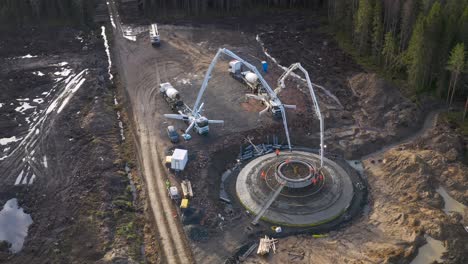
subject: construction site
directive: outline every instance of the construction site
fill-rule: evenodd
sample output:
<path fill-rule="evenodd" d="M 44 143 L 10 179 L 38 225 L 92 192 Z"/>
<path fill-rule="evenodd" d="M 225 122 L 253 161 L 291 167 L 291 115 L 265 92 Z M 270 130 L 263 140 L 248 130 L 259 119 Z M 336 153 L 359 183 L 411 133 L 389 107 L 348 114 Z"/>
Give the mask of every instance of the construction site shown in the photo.
<path fill-rule="evenodd" d="M 99 152 L 103 168 L 112 168 L 128 177 L 128 192 L 138 217 L 133 220 L 139 239 L 126 238 L 137 245 L 134 255 L 127 253 L 130 242 L 120 242 L 121 248 L 89 254 L 89 259 L 76 257 L 80 261 L 92 260 L 101 263 L 116 263 L 124 258 L 131 263 L 431 263 L 465 263 L 468 259 L 467 164 L 462 161 L 466 148 L 466 139 L 445 127 L 441 104 L 427 97 L 417 104 L 405 97 L 394 84 L 363 68 L 322 29 L 319 14 L 284 13 L 279 21 L 269 16 L 250 17 L 247 22 L 241 17 L 205 19 L 153 20 L 140 18 L 144 1 L 111 0 L 98 2 L 95 16 L 104 44 L 99 61 L 107 62 L 107 67 L 101 67 L 96 82 L 111 83 L 117 118 L 114 122 L 113 151 L 119 143 L 125 155 L 114 157 L 113 162 L 102 159 L 112 148 Z M 4 178 L 16 186 L 0 194 L 1 201 L 27 184 L 21 183 L 46 174 L 47 160 L 33 166 L 35 142 L 48 142 L 30 132 L 31 142 L 6 151 L 0 167 L 9 173 Z M 41 231 L 33 225 L 18 258 L 0 252 L 0 257 L 15 263 L 35 260 L 28 246 Z M 98 131 L 107 121 L 91 121 L 108 108 L 104 107 L 74 126 Z M 55 261 L 71 261 L 70 256 L 63 256 L 70 246 L 57 242 Z M 108 219 L 105 212 L 116 205 L 114 199 L 111 205 L 92 210 L 98 219 Z M 30 164 L 22 179 L 13 168 L 22 161 Z M 78 55 L 72 64 L 78 71 L 80 63 L 96 63 L 96 54 L 79 63 Z M 112 237 L 113 227 L 101 227 L 102 239 Z M 41 61 L 36 61 L 23 67 L 37 71 Z M 56 115 L 72 97 L 49 104 L 56 105 L 65 101 Z M 69 145 L 80 137 L 67 134 Z M 75 97 L 86 100 L 85 91 L 79 91 Z M 84 71 L 75 77 L 90 76 L 94 71 Z M 44 109 L 46 122 L 53 106 Z M 77 103 L 72 103 L 77 118 L 80 113 Z M 32 209 L 33 222 L 41 222 Z M 49 159 L 49 165 L 58 162 L 59 157 Z M 97 95 L 89 98 L 90 102 L 101 100 Z M 101 144 L 94 136 L 89 142 Z M 13 69 L 18 66 L 5 59 Z"/>

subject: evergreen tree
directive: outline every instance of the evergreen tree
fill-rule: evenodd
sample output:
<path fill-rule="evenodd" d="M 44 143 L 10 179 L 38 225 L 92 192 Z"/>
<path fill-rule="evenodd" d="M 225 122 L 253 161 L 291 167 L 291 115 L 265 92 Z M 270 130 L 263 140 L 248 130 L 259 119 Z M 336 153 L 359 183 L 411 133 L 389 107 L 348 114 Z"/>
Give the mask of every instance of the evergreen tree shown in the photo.
<path fill-rule="evenodd" d="M 355 19 L 355 26 L 354 31 L 355 35 L 355 39 L 357 43 L 359 52 L 361 54 L 366 51 L 367 51 L 371 25 L 372 17 L 372 8 L 370 0 L 360 0 L 357 12 Z"/>
<path fill-rule="evenodd" d="M 458 34 L 461 41 L 467 46 L 468 46 L 468 4 L 466 4 L 466 6 L 464 9 L 464 11 L 460 18 L 459 27 L 459 34 Z M 467 2 L 466 0 L 465 3 Z"/>
<path fill-rule="evenodd" d="M 447 95 L 447 102 L 451 105 L 453 101 L 453 97 L 455 93 L 457 87 L 457 83 L 460 75 L 464 70 L 465 66 L 465 53 L 464 49 L 465 47 L 463 43 L 458 43 L 452 50 L 447 64 L 447 68 L 451 73 L 451 77 Z"/>
<path fill-rule="evenodd" d="M 384 45 L 382 50 L 382 54 L 384 57 L 384 64 L 386 68 L 389 68 L 394 59 L 394 57 L 396 53 L 396 47 L 395 40 L 392 33 L 391 32 L 387 32 L 385 35 Z"/>
<path fill-rule="evenodd" d="M 442 52 L 440 48 L 442 25 L 441 5 L 438 1 L 433 4 L 429 13 L 426 19 L 425 38 L 425 50 L 426 54 L 430 54 L 430 56 L 427 56 L 428 60 L 426 62 L 428 67 L 425 67 L 424 80 L 424 84 L 430 84 L 437 76 L 443 66 L 440 62 Z"/>
<path fill-rule="evenodd" d="M 454 0 L 446 2 L 446 3 L 442 10 L 443 30 L 439 42 L 439 46 L 437 49 L 439 55 L 439 59 L 434 63 L 436 64 L 435 69 L 438 69 L 437 78 L 437 94 L 442 96 L 446 89 L 447 85 L 449 81 L 449 75 L 445 68 L 448 58 L 450 54 L 450 50 L 458 40 L 456 39 L 461 25 L 461 21 L 460 20 L 464 9 L 468 1 L 466 0 Z"/>
<path fill-rule="evenodd" d="M 425 23 L 423 15 L 420 15 L 417 20 L 410 40 L 408 48 L 405 55 L 405 61 L 408 68 L 407 70 L 408 78 L 409 85 L 414 89 L 419 90 L 424 86 L 424 80 L 425 56 L 429 55 L 424 53 L 425 48 L 424 35 Z"/>
<path fill-rule="evenodd" d="M 411 37 L 412 29 L 416 20 L 417 14 L 417 0 L 408 0 L 403 3 L 401 19 L 400 32 L 400 52 L 407 48 L 410 37 Z"/>
<path fill-rule="evenodd" d="M 380 64 L 383 36 L 383 31 L 382 10 L 382 4 L 381 0 L 377 0 L 374 9 L 373 23 L 372 44 L 372 53 L 377 64 Z"/>

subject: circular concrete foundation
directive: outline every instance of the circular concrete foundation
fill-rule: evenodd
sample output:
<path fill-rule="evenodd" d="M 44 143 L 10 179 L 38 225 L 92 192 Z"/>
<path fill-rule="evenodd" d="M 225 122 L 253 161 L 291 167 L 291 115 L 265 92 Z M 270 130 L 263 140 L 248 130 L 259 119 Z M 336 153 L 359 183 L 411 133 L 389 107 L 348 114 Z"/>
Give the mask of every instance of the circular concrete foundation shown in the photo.
<path fill-rule="evenodd" d="M 283 183 L 284 188 L 266 212 L 261 219 L 268 222 L 288 226 L 315 226 L 326 223 L 335 219 L 343 214 L 351 204 L 353 197 L 353 184 L 350 177 L 343 168 L 331 160 L 324 158 L 324 165 L 319 172 L 320 158 L 317 154 L 303 151 L 295 151 L 291 152 L 282 152 L 278 157 L 274 152 L 257 158 L 249 162 L 239 173 L 236 184 L 236 191 L 238 198 L 244 207 L 255 214 L 259 212 L 272 194 Z"/>

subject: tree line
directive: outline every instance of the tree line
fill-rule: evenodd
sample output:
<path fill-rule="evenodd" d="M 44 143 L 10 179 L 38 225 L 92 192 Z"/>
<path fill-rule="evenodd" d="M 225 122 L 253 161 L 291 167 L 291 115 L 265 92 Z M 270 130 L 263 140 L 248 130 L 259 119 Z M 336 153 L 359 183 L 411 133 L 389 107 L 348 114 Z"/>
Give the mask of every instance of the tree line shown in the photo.
<path fill-rule="evenodd" d="M 435 92 L 437 95 L 447 97 L 448 102 L 452 102 L 455 94 L 460 91 L 456 89 L 461 86 L 466 89 L 466 49 L 468 45 L 468 0 L 328 0 L 328 17 L 330 22 L 338 32 L 343 34 L 350 40 L 359 55 L 371 57 L 374 63 L 389 73 L 406 77 L 411 92 Z"/>
<path fill-rule="evenodd" d="M 65 24 L 80 25 L 92 25 L 96 0 L 0 0 L 0 21 L 1 25 L 7 27 L 28 25 L 41 23 L 46 24 L 56 24 L 61 25 Z"/>
<path fill-rule="evenodd" d="M 336 35 L 350 42 L 358 55 L 367 58 L 384 71 L 400 78 L 406 79 L 411 93 L 431 92 L 452 101 L 456 94 L 466 93 L 467 80 L 466 73 L 466 50 L 468 46 L 468 0 L 136 0 L 144 15 L 151 17 L 169 16 L 174 13 L 192 16 L 218 14 L 224 15 L 243 14 L 254 9 L 257 13 L 270 9 L 295 9 L 321 11 L 326 12 L 328 20 Z M 92 24 L 94 10 L 97 0 L 0 0 L 0 22 L 1 26 L 31 24 L 39 22 L 66 23 L 85 25 Z"/>
<path fill-rule="evenodd" d="M 140 0 L 141 4 L 140 9 L 144 11 L 145 15 L 171 16 L 176 14 L 181 15 L 200 16 L 198 15 L 213 14 L 221 15 L 226 14 L 244 14 L 245 11 L 258 10 L 260 11 L 266 8 L 304 8 L 309 9 L 322 7 L 327 0 Z"/>
<path fill-rule="evenodd" d="M 468 0 L 140 0 L 140 7 L 147 16 L 170 16 L 172 11 L 185 15 L 203 15 L 215 13 L 219 15 L 228 14 L 244 14 L 249 10 L 285 9 L 289 8 L 304 9 L 327 12 L 329 22 L 336 34 L 351 42 L 358 55 L 367 59 L 387 73 L 407 80 L 408 87 L 412 93 L 431 92 L 441 97 L 446 96 L 450 102 L 454 99 L 454 94 L 462 92 L 458 87 L 466 87 L 466 49 L 468 45 Z"/>

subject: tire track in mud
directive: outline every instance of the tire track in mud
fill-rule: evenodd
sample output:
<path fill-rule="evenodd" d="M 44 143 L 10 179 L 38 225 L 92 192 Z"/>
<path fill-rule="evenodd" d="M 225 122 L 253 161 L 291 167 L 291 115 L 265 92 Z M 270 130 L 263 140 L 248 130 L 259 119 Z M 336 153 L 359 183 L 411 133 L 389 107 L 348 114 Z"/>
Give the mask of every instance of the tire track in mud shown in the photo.
<path fill-rule="evenodd" d="M 156 182 L 158 181 L 156 176 L 157 174 L 154 169 L 153 163 L 158 161 L 158 160 L 147 158 L 152 156 L 151 149 L 147 147 L 151 145 L 149 133 L 150 132 L 140 127 L 140 143 L 141 163 L 146 180 L 149 198 L 156 226 L 158 231 L 160 248 L 163 252 L 163 257 L 166 261 L 166 263 L 176 263 L 176 255 L 174 251 L 176 247 L 174 242 L 169 234 L 168 222 L 165 218 L 162 200 L 164 199 L 159 191 L 159 187 Z M 145 137 L 141 135 L 145 133 Z"/>
<path fill-rule="evenodd" d="M 75 94 L 85 82 L 88 69 L 83 69 L 78 73 L 76 73 L 74 68 L 66 78 L 61 79 L 55 83 L 44 98 L 47 106 L 26 118 L 33 121 L 27 124 L 27 130 L 20 135 L 21 139 L 17 145 L 3 157 L 0 160 L 2 167 L 7 178 L 13 185 L 30 185 L 38 179 L 43 177 L 47 168 L 47 162 L 43 161 L 47 158 L 43 150 L 46 139 L 56 119 L 64 109 Z M 50 68 L 55 65 L 49 65 Z"/>

